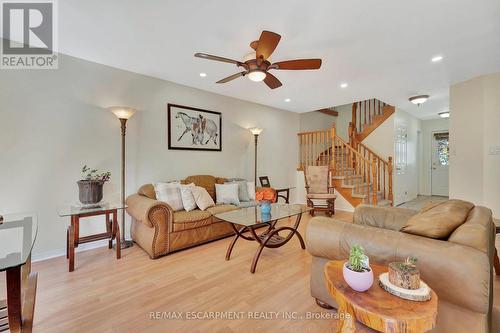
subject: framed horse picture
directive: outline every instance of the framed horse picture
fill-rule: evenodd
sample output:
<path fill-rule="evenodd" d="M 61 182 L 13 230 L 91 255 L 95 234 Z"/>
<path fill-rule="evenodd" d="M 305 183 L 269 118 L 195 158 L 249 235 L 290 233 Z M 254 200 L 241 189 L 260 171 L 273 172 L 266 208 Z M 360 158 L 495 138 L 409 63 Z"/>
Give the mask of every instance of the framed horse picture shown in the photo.
<path fill-rule="evenodd" d="M 221 140 L 222 138 L 222 113 L 174 104 L 168 104 L 167 108 L 168 128 L 168 149 L 191 150 L 222 151 L 222 146 Z"/>

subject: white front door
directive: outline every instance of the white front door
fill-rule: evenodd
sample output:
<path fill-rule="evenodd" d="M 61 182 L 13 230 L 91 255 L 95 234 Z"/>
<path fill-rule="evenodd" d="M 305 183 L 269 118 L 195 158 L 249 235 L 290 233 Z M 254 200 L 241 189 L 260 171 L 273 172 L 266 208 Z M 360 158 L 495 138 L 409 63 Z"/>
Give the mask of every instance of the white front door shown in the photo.
<path fill-rule="evenodd" d="M 432 195 L 445 196 L 449 196 L 449 138 L 448 133 L 433 133 L 431 138 L 432 142 L 431 177 L 431 183 Z"/>

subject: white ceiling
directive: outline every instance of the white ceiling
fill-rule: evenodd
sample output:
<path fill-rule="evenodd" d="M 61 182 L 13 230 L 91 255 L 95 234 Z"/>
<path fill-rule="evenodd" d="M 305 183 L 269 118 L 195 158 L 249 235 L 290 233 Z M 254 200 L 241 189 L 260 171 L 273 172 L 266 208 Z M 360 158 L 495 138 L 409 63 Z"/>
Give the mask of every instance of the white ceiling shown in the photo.
<path fill-rule="evenodd" d="M 117 0 L 59 0 L 59 46 L 60 52 L 81 58 L 229 96 L 297 112 L 304 112 L 374 97 L 399 107 L 422 119 L 435 117 L 437 113 L 448 109 L 448 89 L 450 85 L 482 74 L 500 71 L 500 0 L 423 0 L 419 1 L 383 0 L 376 1 L 356 0 L 345 1 L 261 0 L 248 1 L 220 0 L 151 0 L 147 1 Z M 284 83 L 281 88 L 271 90 L 263 83 L 255 83 L 244 77 L 225 84 L 214 84 L 217 80 L 237 72 L 237 66 L 194 58 L 194 52 L 203 52 L 240 60 L 250 51 L 249 42 L 258 38 L 263 28 L 283 35 L 281 41 L 272 57 L 274 61 L 311 57 L 323 58 L 322 68 L 317 71 L 274 71 L 275 75 Z M 421 93 L 431 94 L 430 100 L 419 108 L 407 102 L 408 97 Z M 436 55 L 444 55 L 441 63 L 431 63 L 430 59 Z M 347 89 L 338 88 L 342 81 L 350 84 Z M 208 77 L 200 78 L 199 72 L 206 72 Z M 291 103 L 285 103 L 284 98 L 291 98 Z"/>

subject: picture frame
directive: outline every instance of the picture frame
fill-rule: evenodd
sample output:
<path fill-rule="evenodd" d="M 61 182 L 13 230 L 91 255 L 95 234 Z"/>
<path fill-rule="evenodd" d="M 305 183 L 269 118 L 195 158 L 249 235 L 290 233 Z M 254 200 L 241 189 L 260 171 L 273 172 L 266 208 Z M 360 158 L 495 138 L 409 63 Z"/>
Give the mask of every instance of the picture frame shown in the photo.
<path fill-rule="evenodd" d="M 176 104 L 167 104 L 167 124 L 168 150 L 186 150 L 209 151 L 222 151 L 222 114 L 218 112 Z"/>

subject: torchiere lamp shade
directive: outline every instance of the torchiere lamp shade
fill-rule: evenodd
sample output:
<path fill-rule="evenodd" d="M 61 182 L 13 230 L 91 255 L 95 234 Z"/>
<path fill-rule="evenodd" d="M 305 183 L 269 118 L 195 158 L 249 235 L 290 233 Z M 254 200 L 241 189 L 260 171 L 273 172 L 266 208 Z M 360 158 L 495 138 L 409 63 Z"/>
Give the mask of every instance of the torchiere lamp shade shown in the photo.
<path fill-rule="evenodd" d="M 133 116 L 136 111 L 134 108 L 118 106 L 113 106 L 108 109 L 118 118 L 121 119 L 128 119 Z"/>

